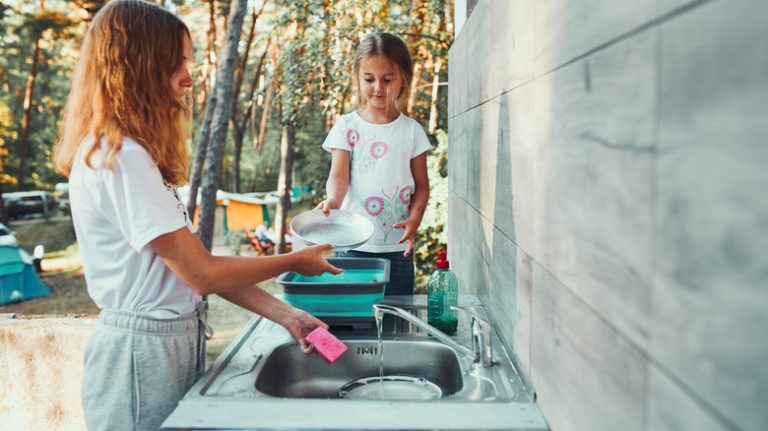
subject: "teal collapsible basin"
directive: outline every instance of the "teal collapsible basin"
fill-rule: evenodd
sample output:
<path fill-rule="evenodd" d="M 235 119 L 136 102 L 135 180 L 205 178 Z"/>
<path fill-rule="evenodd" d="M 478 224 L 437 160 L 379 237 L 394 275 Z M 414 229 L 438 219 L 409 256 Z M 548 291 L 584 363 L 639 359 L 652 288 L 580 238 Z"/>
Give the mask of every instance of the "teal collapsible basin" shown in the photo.
<path fill-rule="evenodd" d="M 316 316 L 335 317 L 372 317 L 372 305 L 381 302 L 384 296 L 386 287 L 389 281 L 390 263 L 389 259 L 371 258 L 328 258 L 329 263 L 344 270 L 343 274 L 335 275 L 327 273 L 317 276 L 305 276 L 292 272 L 284 273 L 278 277 L 277 281 L 283 288 L 283 298 L 291 305 L 306 311 Z"/>

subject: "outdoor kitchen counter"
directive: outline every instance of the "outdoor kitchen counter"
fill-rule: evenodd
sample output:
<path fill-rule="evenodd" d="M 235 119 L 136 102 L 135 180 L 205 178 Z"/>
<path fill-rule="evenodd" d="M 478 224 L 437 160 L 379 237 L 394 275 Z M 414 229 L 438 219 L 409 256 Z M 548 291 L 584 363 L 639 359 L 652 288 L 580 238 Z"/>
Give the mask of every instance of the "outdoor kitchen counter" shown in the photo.
<path fill-rule="evenodd" d="M 365 429 L 390 430 L 404 429 L 487 430 L 495 429 L 514 430 L 548 430 L 547 425 L 533 399 L 530 386 L 518 370 L 516 358 L 505 350 L 495 332 L 492 336 L 494 359 L 500 363 L 489 368 L 479 368 L 461 354 L 457 353 L 465 376 L 469 375 L 492 383 L 494 390 L 511 395 L 497 398 L 488 397 L 486 391 L 474 396 L 470 388 L 465 388 L 459 397 L 449 397 L 433 401 L 389 401 L 313 398 L 286 398 L 269 396 L 256 389 L 255 380 L 269 354 L 277 347 L 291 341 L 290 335 L 281 327 L 255 314 L 243 330 L 185 396 L 163 425 L 163 429 L 340 429 L 361 430 Z M 426 297 L 421 295 L 398 297 L 386 297 L 385 304 L 405 308 L 421 317 L 425 317 Z M 458 333 L 451 338 L 471 347 L 469 323 L 460 316 Z M 459 300 L 461 306 L 473 306 L 487 319 L 483 308 L 476 296 L 462 295 Z M 342 340 L 355 338 L 356 334 L 341 334 Z M 426 334 L 420 333 L 421 341 L 430 340 Z"/>

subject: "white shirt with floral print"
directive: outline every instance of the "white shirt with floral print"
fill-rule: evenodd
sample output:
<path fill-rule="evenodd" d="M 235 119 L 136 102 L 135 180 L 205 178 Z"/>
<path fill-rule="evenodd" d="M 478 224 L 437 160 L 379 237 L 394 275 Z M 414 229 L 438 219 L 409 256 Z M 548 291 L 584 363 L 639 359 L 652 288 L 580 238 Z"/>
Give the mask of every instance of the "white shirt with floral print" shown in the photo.
<path fill-rule="evenodd" d="M 411 159 L 431 149 L 431 145 L 421 125 L 416 121 L 403 114 L 389 124 L 373 124 L 365 121 L 355 111 L 342 116 L 332 128 L 322 146 L 327 152 L 336 149 L 350 152 L 351 163 L 349 188 L 341 205 L 340 209 L 354 212 L 363 215 L 372 221 L 375 227 L 374 235 L 359 251 L 381 253 L 403 251 L 407 248 L 407 243 L 399 244 L 397 242 L 402 236 L 404 229 L 394 229 L 394 225 L 408 218 L 411 196 L 414 191 L 414 181 L 410 166 Z"/>

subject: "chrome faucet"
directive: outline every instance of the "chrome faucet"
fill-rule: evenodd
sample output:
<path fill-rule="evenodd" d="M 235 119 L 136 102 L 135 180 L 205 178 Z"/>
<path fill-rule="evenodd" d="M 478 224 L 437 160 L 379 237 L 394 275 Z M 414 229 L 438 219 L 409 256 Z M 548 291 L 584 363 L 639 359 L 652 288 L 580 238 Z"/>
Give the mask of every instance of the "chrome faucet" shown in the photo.
<path fill-rule="evenodd" d="M 480 364 L 485 367 L 495 365 L 492 356 L 491 339 L 490 335 L 491 327 L 489 323 L 481 319 L 478 312 L 473 307 L 451 307 L 451 309 L 467 313 L 471 319 L 472 340 L 473 340 L 471 349 L 459 343 L 436 328 L 403 309 L 389 305 L 379 304 L 373 304 L 374 315 L 379 319 L 385 313 L 397 316 L 422 329 L 440 341 L 470 358 L 476 364 Z"/>

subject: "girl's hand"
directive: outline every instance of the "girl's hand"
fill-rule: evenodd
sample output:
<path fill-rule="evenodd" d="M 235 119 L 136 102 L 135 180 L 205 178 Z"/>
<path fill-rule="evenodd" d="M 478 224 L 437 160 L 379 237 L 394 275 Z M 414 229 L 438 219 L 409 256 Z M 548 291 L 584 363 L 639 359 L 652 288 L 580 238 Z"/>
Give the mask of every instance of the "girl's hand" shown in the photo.
<path fill-rule="evenodd" d="M 404 256 L 408 256 L 414 248 L 415 235 L 419 226 L 421 222 L 421 217 L 409 217 L 408 219 L 393 226 L 396 229 L 405 229 L 402 237 L 398 241 L 399 245 L 400 244 L 407 241 L 408 245 L 404 253 Z"/>
<path fill-rule="evenodd" d="M 290 314 L 286 318 L 284 322 L 279 322 L 290 334 L 297 342 L 302 351 L 306 354 L 310 354 L 313 350 L 313 346 L 306 341 L 306 336 L 313 330 L 318 327 L 322 327 L 328 330 L 328 325 L 306 312 L 302 310 L 294 308 Z"/>
<path fill-rule="evenodd" d="M 326 272 L 333 274 L 341 274 L 342 270 L 330 264 L 322 254 L 333 249 L 333 246 L 329 244 L 324 244 L 307 247 L 291 253 L 297 257 L 297 262 L 291 270 L 305 276 L 313 276 L 320 275 Z"/>
<path fill-rule="evenodd" d="M 331 209 L 337 209 L 341 206 L 334 200 L 330 199 L 326 199 L 319 203 L 315 208 L 316 209 L 320 209 L 326 215 L 324 216 L 329 216 L 330 214 Z"/>

